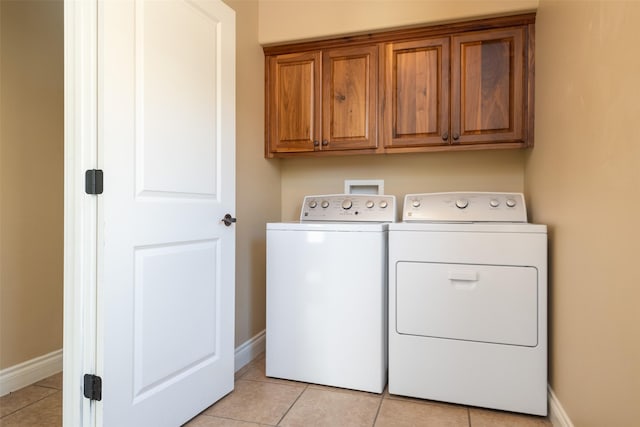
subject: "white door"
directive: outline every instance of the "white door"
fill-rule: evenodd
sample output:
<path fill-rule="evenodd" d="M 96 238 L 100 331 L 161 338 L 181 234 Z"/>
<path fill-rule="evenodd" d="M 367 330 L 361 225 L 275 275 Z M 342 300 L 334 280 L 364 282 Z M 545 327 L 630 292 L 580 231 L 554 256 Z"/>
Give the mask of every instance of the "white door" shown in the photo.
<path fill-rule="evenodd" d="M 235 13 L 220 0 L 103 0 L 98 8 L 98 163 L 104 171 L 104 194 L 98 197 L 97 373 L 102 379 L 102 400 L 96 404 L 97 424 L 116 427 L 133 426 L 179 426 L 232 390 L 234 366 L 234 308 L 235 226 L 227 226 L 220 220 L 228 213 L 234 215 L 235 203 Z"/>

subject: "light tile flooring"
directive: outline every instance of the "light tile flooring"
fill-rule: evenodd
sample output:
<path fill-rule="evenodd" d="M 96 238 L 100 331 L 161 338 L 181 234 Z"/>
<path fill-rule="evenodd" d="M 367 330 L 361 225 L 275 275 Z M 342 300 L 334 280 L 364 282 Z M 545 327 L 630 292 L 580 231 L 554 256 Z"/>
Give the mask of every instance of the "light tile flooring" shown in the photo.
<path fill-rule="evenodd" d="M 336 427 L 366 426 L 387 427 L 420 426 L 458 427 L 550 427 L 551 423 L 545 418 L 407 398 L 390 395 L 386 391 L 381 395 L 276 379 L 265 377 L 264 354 L 236 373 L 235 390 L 217 403 L 208 408 L 188 423 L 184 427 L 239 427 L 292 426 L 309 427 L 319 426 Z M 57 374 L 45 380 L 0 398 L 0 427 L 61 426 L 62 400 L 62 374 Z"/>
<path fill-rule="evenodd" d="M 236 373 L 235 390 L 185 425 L 185 427 L 254 427 L 263 426 L 314 427 L 318 426 L 335 427 L 423 427 L 552 427 L 547 418 L 515 414 L 390 395 L 386 390 L 382 395 L 270 378 L 265 376 L 263 355 Z"/>
<path fill-rule="evenodd" d="M 35 384 L 24 388 L 4 396 L 0 398 L 0 427 L 18 426 L 22 427 L 41 426 L 53 427 L 62 425 L 62 373 L 59 373 Z"/>

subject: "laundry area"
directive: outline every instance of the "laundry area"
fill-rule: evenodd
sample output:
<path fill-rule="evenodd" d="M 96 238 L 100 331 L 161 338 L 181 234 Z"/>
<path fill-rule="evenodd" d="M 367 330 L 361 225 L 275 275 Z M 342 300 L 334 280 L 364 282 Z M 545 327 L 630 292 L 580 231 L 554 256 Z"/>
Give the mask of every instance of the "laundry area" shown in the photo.
<path fill-rule="evenodd" d="M 639 272 L 632 267 L 640 250 L 637 119 L 640 115 L 640 57 L 634 54 L 639 34 L 640 2 L 538 0 L 486 2 L 467 1 L 131 0 L 120 1 L 4 0 L 0 2 L 0 425 L 103 426 L 423 426 L 636 426 L 640 384 Z"/>
<path fill-rule="evenodd" d="M 302 202 L 299 223 L 267 223 L 267 320 L 266 377 L 271 377 L 376 393 L 385 391 L 388 376 L 388 394 L 546 416 L 547 408 L 547 226 L 528 224 L 524 195 L 516 193 L 454 192 L 411 194 L 404 196 L 402 222 L 397 222 L 395 197 L 375 194 L 308 195 Z"/>

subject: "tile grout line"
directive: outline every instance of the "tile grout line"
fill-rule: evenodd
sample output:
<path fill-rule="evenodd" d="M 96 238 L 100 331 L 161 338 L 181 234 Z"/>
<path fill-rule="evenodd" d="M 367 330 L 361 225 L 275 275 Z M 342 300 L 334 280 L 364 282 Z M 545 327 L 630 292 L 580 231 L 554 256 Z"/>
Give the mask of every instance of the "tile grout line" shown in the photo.
<path fill-rule="evenodd" d="M 376 422 L 380 412 L 382 404 L 384 400 L 384 389 L 382 393 L 381 392 L 380 400 L 375 416 L 373 422 L 372 427 L 375 427 Z"/>
<path fill-rule="evenodd" d="M 207 417 L 215 419 L 220 419 L 238 422 L 241 423 L 250 423 L 272 427 L 277 427 L 276 425 L 266 424 L 268 423 L 257 422 L 234 418 L 226 416 L 206 414 L 202 413 L 188 421 L 190 422 L 201 417 Z"/>
<path fill-rule="evenodd" d="M 43 400 L 55 395 L 57 392 L 61 392 L 62 390 L 57 389 L 53 389 L 57 391 L 55 392 L 50 394 L 42 397 L 24 406 L 19 408 L 14 411 L 7 414 L 3 415 L 0 419 L 1 420 L 5 419 L 21 411 L 25 410 L 29 407 Z M 48 389 L 52 389 L 52 388 L 45 387 L 32 385 L 35 387 L 39 387 Z"/>
<path fill-rule="evenodd" d="M 54 386 L 38 385 L 33 385 L 35 386 L 43 388 L 57 390 L 57 391 L 61 391 L 63 390 L 59 388 Z"/>
<path fill-rule="evenodd" d="M 468 422 L 468 426 L 471 427 L 471 422 L 470 409 L 467 405 L 466 409 L 467 411 Z"/>
<path fill-rule="evenodd" d="M 266 384 L 279 385 L 296 388 L 301 388 L 305 389 L 309 386 L 307 384 L 303 385 L 302 383 L 298 383 L 290 384 L 272 381 L 268 381 L 257 379 L 242 379 L 242 378 L 238 380 L 240 380 L 249 382 L 253 382 Z"/>
<path fill-rule="evenodd" d="M 280 424 L 293 407 L 298 401 L 304 393 L 308 390 L 309 386 L 308 384 L 307 384 L 298 396 L 276 423 L 276 426 L 280 425 Z"/>

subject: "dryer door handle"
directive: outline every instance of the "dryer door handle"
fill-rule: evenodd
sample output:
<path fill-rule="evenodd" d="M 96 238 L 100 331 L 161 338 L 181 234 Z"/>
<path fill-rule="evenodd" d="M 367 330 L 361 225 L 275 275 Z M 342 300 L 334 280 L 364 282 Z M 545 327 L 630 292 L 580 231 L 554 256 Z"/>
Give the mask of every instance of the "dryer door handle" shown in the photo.
<path fill-rule="evenodd" d="M 462 270 L 456 270 L 454 271 L 449 271 L 448 277 L 450 281 L 478 281 L 478 271 Z"/>

